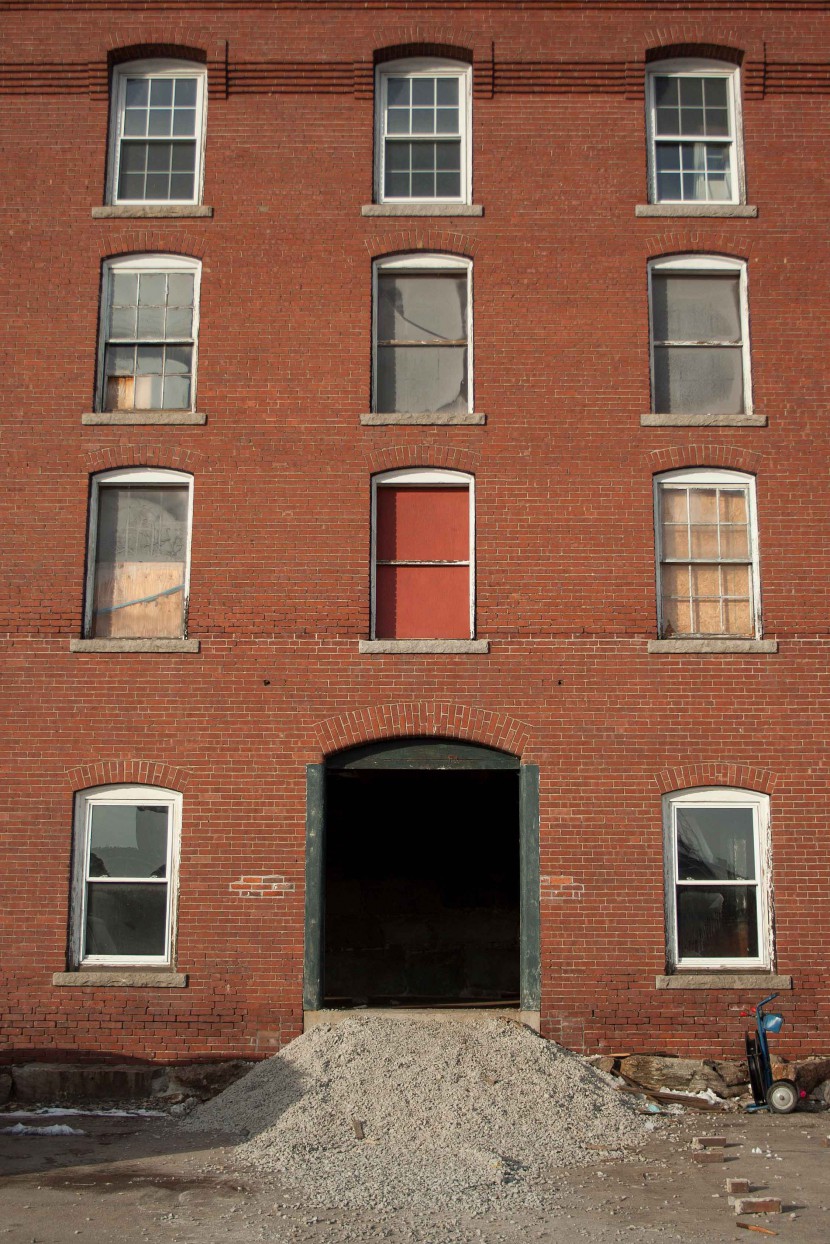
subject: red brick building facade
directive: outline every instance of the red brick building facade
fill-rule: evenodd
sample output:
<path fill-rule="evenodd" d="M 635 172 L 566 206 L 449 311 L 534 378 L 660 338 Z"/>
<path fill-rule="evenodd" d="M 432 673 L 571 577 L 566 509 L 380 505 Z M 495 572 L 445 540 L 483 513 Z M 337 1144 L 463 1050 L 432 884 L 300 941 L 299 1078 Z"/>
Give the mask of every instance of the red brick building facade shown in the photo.
<path fill-rule="evenodd" d="M 571 3 L 565 0 L 233 2 L 5 1 L 2 11 L 2 521 L 4 552 L 2 823 L 6 893 L 1 924 L 5 1058 L 185 1060 L 263 1056 L 302 1031 L 305 1011 L 330 1005 L 501 1004 L 538 1014 L 542 1032 L 577 1050 L 665 1050 L 699 1057 L 736 1054 L 748 1004 L 777 989 L 788 1022 L 778 1047 L 793 1055 L 827 1047 L 830 910 L 826 810 L 830 724 L 830 503 L 827 357 L 830 17 L 823 3 Z"/>

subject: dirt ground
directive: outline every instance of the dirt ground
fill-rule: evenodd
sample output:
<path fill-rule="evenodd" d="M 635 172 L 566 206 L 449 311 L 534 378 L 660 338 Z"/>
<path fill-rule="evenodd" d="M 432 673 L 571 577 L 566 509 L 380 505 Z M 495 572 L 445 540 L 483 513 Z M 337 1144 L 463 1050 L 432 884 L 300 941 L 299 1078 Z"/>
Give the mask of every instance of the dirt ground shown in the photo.
<path fill-rule="evenodd" d="M 252 1244 L 256 1241 L 331 1244 L 349 1240 L 395 1244 L 496 1244 L 569 1244 L 570 1240 L 699 1243 L 769 1238 L 737 1227 L 739 1220 L 766 1228 L 790 1244 L 826 1244 L 830 1238 L 830 1148 L 823 1143 L 830 1132 L 830 1113 L 796 1113 L 790 1116 L 693 1113 L 665 1120 L 638 1159 L 626 1162 L 600 1160 L 595 1167 L 550 1172 L 557 1209 L 550 1212 L 503 1215 L 464 1221 L 406 1213 L 381 1217 L 346 1213 L 297 1197 L 290 1187 L 239 1168 L 227 1137 L 187 1134 L 172 1117 L 0 1114 L 0 1127 L 64 1124 L 84 1131 L 83 1136 L 0 1134 L 0 1244 L 134 1244 L 151 1239 L 156 1244 Z M 724 1188 L 726 1177 L 749 1177 L 755 1190 L 782 1198 L 784 1213 L 737 1219 Z M 691 1140 L 696 1135 L 726 1135 L 728 1142 L 723 1163 L 699 1165 L 692 1159 Z"/>

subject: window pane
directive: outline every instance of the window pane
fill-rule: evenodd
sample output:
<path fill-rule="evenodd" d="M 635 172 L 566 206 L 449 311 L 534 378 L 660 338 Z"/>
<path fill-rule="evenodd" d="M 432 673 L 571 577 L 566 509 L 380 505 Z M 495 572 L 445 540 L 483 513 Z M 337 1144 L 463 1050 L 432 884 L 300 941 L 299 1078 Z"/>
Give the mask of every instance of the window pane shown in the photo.
<path fill-rule="evenodd" d="M 110 336 L 116 338 L 136 338 L 137 312 L 135 307 L 124 307 L 112 306 L 110 316 Z"/>
<path fill-rule="evenodd" d="M 662 604 L 663 630 L 663 637 L 669 638 L 675 635 L 683 635 L 692 633 L 691 609 L 689 601 L 664 597 Z"/>
<path fill-rule="evenodd" d="M 687 490 L 683 488 L 675 488 L 664 485 L 661 489 L 662 516 L 664 522 L 686 522 L 688 517 L 688 503 Z"/>
<path fill-rule="evenodd" d="M 163 306 L 149 307 L 140 306 L 138 310 L 137 329 L 137 336 L 141 339 L 158 341 L 164 337 L 165 314 Z"/>
<path fill-rule="evenodd" d="M 150 80 L 150 92 L 149 101 L 151 107 L 170 107 L 172 104 L 174 83 L 172 78 L 154 78 Z"/>
<path fill-rule="evenodd" d="M 719 599 L 721 594 L 721 586 L 720 571 L 718 565 L 695 564 L 689 568 L 692 595 L 697 598 L 712 598 Z"/>
<path fill-rule="evenodd" d="M 749 538 L 748 527 L 721 527 L 721 556 L 725 558 L 749 558 Z"/>
<path fill-rule="evenodd" d="M 701 488 L 695 487 L 689 489 L 689 504 L 690 522 L 695 523 L 718 523 L 718 507 L 717 490 L 713 488 Z"/>
<path fill-rule="evenodd" d="M 377 408 L 380 413 L 401 412 L 463 412 L 468 410 L 467 367 L 467 347 L 405 347 L 379 347 L 377 353 Z"/>
<path fill-rule="evenodd" d="M 750 601 L 724 600 L 723 604 L 724 626 L 725 633 L 732 636 L 750 637 L 755 634 L 751 605 Z"/>
<path fill-rule="evenodd" d="M 686 559 L 689 555 L 689 530 L 686 525 L 672 524 L 664 524 L 663 529 L 662 553 L 664 558 L 675 559 Z"/>
<path fill-rule="evenodd" d="M 692 627 L 693 633 L 704 635 L 721 635 L 724 631 L 720 600 L 704 600 L 694 599 L 692 603 L 693 607 L 692 614 Z"/>
<path fill-rule="evenodd" d="M 90 882 L 87 888 L 86 955 L 164 956 L 166 952 L 167 912 L 167 884 L 114 884 Z"/>
<path fill-rule="evenodd" d="M 747 523 L 747 495 L 745 489 L 737 489 L 719 488 L 719 512 L 721 522 L 730 523 Z"/>
<path fill-rule="evenodd" d="M 146 107 L 149 100 L 149 80 L 145 78 L 127 78 L 125 86 L 125 100 L 127 108 L 134 107 Z"/>
<path fill-rule="evenodd" d="M 746 807 L 678 807 L 676 815 L 678 864 L 678 880 L 756 880 L 756 868 L 753 826 L 754 822 L 753 809 Z"/>
<path fill-rule="evenodd" d="M 740 343 L 742 338 L 740 308 L 739 276 L 687 275 L 674 274 L 666 275 L 654 273 L 652 280 L 654 338 L 656 342 L 709 342 Z"/>
<path fill-rule="evenodd" d="M 194 108 L 196 104 L 197 94 L 197 82 L 195 78 L 181 78 L 175 80 L 175 91 L 174 96 L 176 108 Z"/>
<path fill-rule="evenodd" d="M 419 198 L 458 197 L 460 193 L 460 140 L 453 140 L 409 142 L 397 139 L 387 139 L 385 147 L 385 170 L 384 193 L 390 197 L 415 197 Z M 437 189 L 436 176 L 441 178 L 442 190 Z"/>
<path fill-rule="evenodd" d="M 742 350 L 734 347 L 662 347 L 654 346 L 654 364 L 655 410 L 659 413 L 742 413 L 744 408 Z"/>
<path fill-rule="evenodd" d="M 88 876 L 93 877 L 162 878 L 166 876 L 169 813 L 167 806 L 120 805 L 92 805 L 91 812 Z"/>
<path fill-rule="evenodd" d="M 377 324 L 379 341 L 429 341 L 466 339 L 467 287 L 467 276 L 442 275 L 420 276 L 380 275 L 378 279 L 378 307 Z"/>
<path fill-rule="evenodd" d="M 717 560 L 719 556 L 718 526 L 694 525 L 690 529 L 690 549 L 692 559 Z"/>
<path fill-rule="evenodd" d="M 677 886 L 678 955 L 681 960 L 698 958 L 707 959 L 758 958 L 757 891 L 754 886 L 719 887 L 715 886 L 686 887 Z"/>

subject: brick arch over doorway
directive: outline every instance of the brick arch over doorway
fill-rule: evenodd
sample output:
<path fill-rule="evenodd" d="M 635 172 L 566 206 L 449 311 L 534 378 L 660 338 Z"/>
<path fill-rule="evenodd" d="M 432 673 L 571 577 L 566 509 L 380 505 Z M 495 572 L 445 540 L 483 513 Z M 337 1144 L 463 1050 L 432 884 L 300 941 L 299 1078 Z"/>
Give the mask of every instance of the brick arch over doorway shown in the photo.
<path fill-rule="evenodd" d="M 423 737 L 456 738 L 509 752 L 527 762 L 531 748 L 531 730 L 529 725 L 504 713 L 481 709 L 458 703 L 433 701 L 402 701 L 366 707 L 320 721 L 313 726 L 322 758 L 352 746 L 402 737 Z"/>

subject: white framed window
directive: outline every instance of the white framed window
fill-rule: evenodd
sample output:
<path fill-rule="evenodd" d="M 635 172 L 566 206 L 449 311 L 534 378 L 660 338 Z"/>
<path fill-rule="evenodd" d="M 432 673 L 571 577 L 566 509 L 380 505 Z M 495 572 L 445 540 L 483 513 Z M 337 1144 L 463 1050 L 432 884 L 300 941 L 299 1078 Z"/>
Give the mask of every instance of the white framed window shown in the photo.
<path fill-rule="evenodd" d="M 469 203 L 471 199 L 470 119 L 471 115 L 471 70 L 469 65 L 442 59 L 409 59 L 380 65 L 376 71 L 375 94 L 376 131 L 375 194 L 377 203 L 435 202 Z"/>
<path fill-rule="evenodd" d="M 646 86 L 650 200 L 654 203 L 713 203 L 736 204 L 744 201 L 744 176 L 741 128 L 739 68 L 733 64 L 702 59 L 680 59 L 653 63 L 648 69 Z"/>
<path fill-rule="evenodd" d="M 755 478 L 742 472 L 698 469 L 672 471 L 655 477 L 655 523 L 657 550 L 657 588 L 659 631 L 662 638 L 695 637 L 761 638 L 761 619 Z"/>
<path fill-rule="evenodd" d="M 651 359 L 652 410 L 658 414 L 751 414 L 752 400 L 746 262 L 734 258 L 698 254 L 654 259 L 648 264 Z"/>
<path fill-rule="evenodd" d="M 81 791 L 75 795 L 73 911 L 72 915 L 70 956 L 74 967 L 111 964 L 162 965 L 173 963 L 175 943 L 175 909 L 181 824 L 182 796 L 176 792 L 158 787 L 108 785 Z"/>
<path fill-rule="evenodd" d="M 663 799 L 665 840 L 668 958 L 674 968 L 725 968 L 770 967 L 772 963 L 771 880 L 768 796 L 754 792 L 727 788 L 700 788 L 671 793 Z"/>
<path fill-rule="evenodd" d="M 378 260 L 373 264 L 373 380 L 372 409 L 379 413 L 467 413 L 473 410 L 472 359 L 472 261 L 444 254 L 421 253 Z"/>
<path fill-rule="evenodd" d="M 185 637 L 188 599 L 193 490 L 193 477 L 180 471 L 143 468 L 126 468 L 100 473 L 92 477 L 84 634 L 91 638 L 180 638 Z"/>
<path fill-rule="evenodd" d="M 206 108 L 206 68 L 194 62 L 174 60 L 147 60 L 115 66 L 112 81 L 111 141 L 108 180 L 108 202 L 115 204 L 198 204 L 202 197 Z"/>
<path fill-rule="evenodd" d="M 411 468 L 374 475 L 372 482 L 371 593 L 372 639 L 472 639 L 475 632 L 475 513 L 474 476 L 459 471 Z"/>
<path fill-rule="evenodd" d="M 150 254 L 107 260 L 103 266 L 99 342 L 98 409 L 104 411 L 189 411 L 194 409 L 198 335 L 201 262 L 184 256 Z"/>

